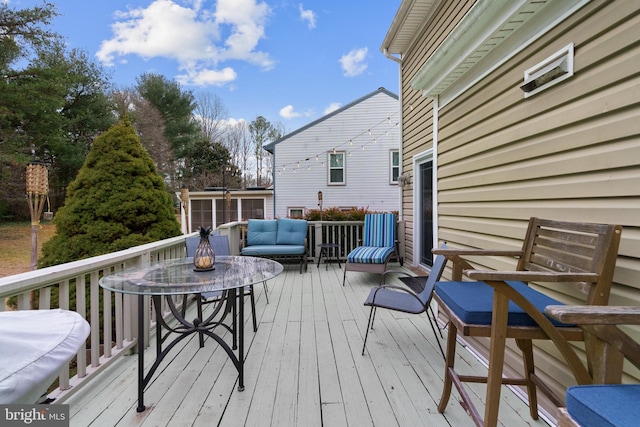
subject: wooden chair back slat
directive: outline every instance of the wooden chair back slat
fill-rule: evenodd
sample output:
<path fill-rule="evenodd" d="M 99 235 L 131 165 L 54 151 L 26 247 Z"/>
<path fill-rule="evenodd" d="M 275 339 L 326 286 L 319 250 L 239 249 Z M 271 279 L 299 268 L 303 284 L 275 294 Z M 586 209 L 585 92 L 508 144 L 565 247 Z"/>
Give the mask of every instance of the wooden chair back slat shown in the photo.
<path fill-rule="evenodd" d="M 584 283 L 580 290 L 587 295 L 585 303 L 602 305 L 608 303 L 613 273 L 613 269 L 622 228 L 614 225 L 559 221 L 531 218 L 529 228 L 523 246 L 523 255 L 519 261 L 517 269 L 525 271 L 580 272 L 594 273 L 598 275 L 598 280 L 591 283 Z"/>

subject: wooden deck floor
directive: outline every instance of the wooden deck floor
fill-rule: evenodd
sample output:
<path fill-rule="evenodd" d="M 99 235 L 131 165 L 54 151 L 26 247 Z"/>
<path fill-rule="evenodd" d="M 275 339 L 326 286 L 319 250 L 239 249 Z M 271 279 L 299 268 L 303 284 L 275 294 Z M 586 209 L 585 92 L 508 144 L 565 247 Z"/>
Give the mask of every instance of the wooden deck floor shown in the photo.
<path fill-rule="evenodd" d="M 200 350 L 195 336 L 179 348 L 175 348 L 161 366 L 145 393 L 146 411 L 136 413 L 137 385 L 137 356 L 129 356 L 104 372 L 90 388 L 69 399 L 72 426 L 272 426 L 276 427 L 297 426 L 469 426 L 473 424 L 458 402 L 455 390 L 444 415 L 437 412 L 444 365 L 426 318 L 379 310 L 374 330 L 369 337 L 368 352 L 363 357 L 360 352 L 369 309 L 363 306 L 366 295 L 380 277 L 363 273 L 348 273 L 346 287 L 341 286 L 342 270 L 335 265 L 317 267 L 310 264 L 308 272 L 301 274 L 296 266 L 286 266 L 283 274 L 269 283 L 269 305 L 260 286 L 256 286 L 259 329 L 254 335 L 250 322 L 246 323 L 245 391 L 237 392 L 237 372 L 222 350 L 210 338 Z M 529 418 L 527 406 L 507 388 L 503 388 L 499 422 L 504 426 L 547 425 L 544 421 L 534 421 Z M 469 372 L 486 372 L 485 368 L 465 349 L 456 366 L 468 366 Z M 484 397 L 484 385 L 479 385 L 472 391 Z M 147 363 L 154 356 L 154 345 L 147 350 Z"/>

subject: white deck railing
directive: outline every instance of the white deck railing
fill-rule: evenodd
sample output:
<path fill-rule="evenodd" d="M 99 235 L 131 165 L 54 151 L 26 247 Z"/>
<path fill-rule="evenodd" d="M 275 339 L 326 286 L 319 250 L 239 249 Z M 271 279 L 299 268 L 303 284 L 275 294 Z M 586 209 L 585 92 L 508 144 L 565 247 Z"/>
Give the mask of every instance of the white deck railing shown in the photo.
<path fill-rule="evenodd" d="M 99 287 L 99 278 L 132 267 L 144 267 L 162 260 L 185 257 L 185 235 L 112 253 L 6 277 L 0 279 L 0 310 L 4 310 L 10 300 L 16 303 L 17 310 L 60 308 L 78 312 L 91 324 L 90 335 L 85 346 L 80 349 L 75 360 L 76 373 L 71 377 L 71 368 L 67 364 L 59 378 L 59 387 L 49 395 L 61 403 L 72 394 L 78 392 L 87 381 L 122 356 L 134 352 L 137 341 L 137 296 L 110 292 Z M 340 245 L 340 257 L 344 259 L 350 250 L 357 246 L 362 233 L 362 222 L 325 222 L 309 222 L 309 253 L 311 262 L 317 257 L 319 243 L 336 243 Z M 221 234 L 229 235 L 232 254 L 238 254 L 246 229 L 246 223 L 229 223 L 218 228 Z M 148 302 L 145 306 L 145 342 L 149 342 L 148 337 L 152 332 L 155 321 L 153 312 Z M 170 313 L 163 308 L 163 313 Z"/>

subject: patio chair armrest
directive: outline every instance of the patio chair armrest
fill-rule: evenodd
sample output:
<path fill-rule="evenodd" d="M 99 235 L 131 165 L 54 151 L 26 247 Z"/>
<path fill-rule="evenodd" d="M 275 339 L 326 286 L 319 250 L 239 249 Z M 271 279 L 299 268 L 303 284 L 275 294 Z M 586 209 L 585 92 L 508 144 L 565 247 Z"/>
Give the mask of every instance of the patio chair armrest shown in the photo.
<path fill-rule="evenodd" d="M 482 249 L 477 249 L 469 248 L 465 249 L 447 248 L 446 249 L 440 248 L 433 248 L 431 253 L 438 255 L 443 255 L 448 258 L 458 256 L 497 256 L 518 257 L 522 255 L 522 250 L 504 250 Z"/>
<path fill-rule="evenodd" d="M 640 324 L 640 307 L 636 306 L 607 306 L 585 305 L 550 305 L 545 308 L 545 313 L 550 317 L 564 323 L 583 325 L 591 324 L 592 325 L 635 325 Z"/>
<path fill-rule="evenodd" d="M 413 291 L 410 288 L 401 286 L 393 285 L 381 285 L 376 288 L 373 296 L 372 303 L 375 304 L 375 299 L 377 292 L 381 290 L 382 289 L 391 289 L 403 292 L 411 295 L 418 300 L 420 300 L 417 294 Z"/>
<path fill-rule="evenodd" d="M 590 283 L 597 282 L 599 275 L 594 273 L 570 273 L 556 272 L 534 271 L 502 271 L 480 270 L 465 270 L 465 275 L 471 279 L 478 281 L 502 281 L 515 280 L 525 282 L 539 281 L 542 282 L 588 282 Z"/>
<path fill-rule="evenodd" d="M 394 273 L 397 274 L 408 276 L 410 276 L 410 274 L 405 271 L 401 270 L 388 269 L 390 270 L 385 270 L 382 274 L 382 278 L 386 277 L 385 276 L 385 275 Z"/>

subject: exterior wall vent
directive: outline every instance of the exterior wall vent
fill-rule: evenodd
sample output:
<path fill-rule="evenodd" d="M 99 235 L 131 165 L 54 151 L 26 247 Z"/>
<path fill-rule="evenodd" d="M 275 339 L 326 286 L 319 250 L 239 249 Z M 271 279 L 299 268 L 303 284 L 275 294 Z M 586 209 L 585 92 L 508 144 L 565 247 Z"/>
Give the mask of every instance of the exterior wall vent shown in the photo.
<path fill-rule="evenodd" d="M 524 93 L 525 98 L 529 97 L 558 83 L 572 76 L 574 67 L 574 45 L 571 43 L 542 62 L 528 69 L 524 73 L 524 82 L 520 87 Z"/>

